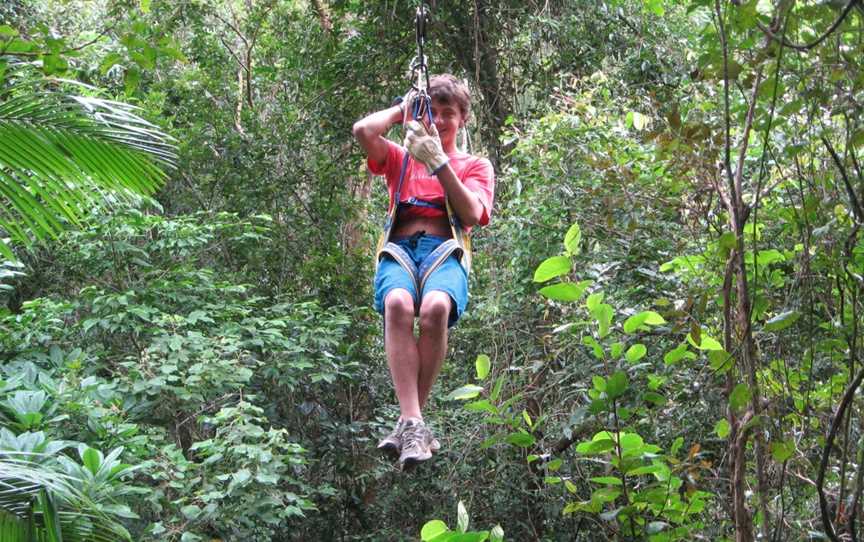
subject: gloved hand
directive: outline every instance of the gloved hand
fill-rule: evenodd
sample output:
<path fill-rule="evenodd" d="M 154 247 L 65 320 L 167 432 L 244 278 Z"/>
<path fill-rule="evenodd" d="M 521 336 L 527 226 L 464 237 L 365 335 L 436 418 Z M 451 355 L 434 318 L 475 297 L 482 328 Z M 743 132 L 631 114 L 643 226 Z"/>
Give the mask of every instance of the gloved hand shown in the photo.
<path fill-rule="evenodd" d="M 443 150 L 440 138 L 437 129 L 433 123 L 429 131 L 419 122 L 411 120 L 406 126 L 407 133 L 404 144 L 410 154 L 416 159 L 425 164 L 430 173 L 434 174 L 449 162 L 449 158 Z"/>

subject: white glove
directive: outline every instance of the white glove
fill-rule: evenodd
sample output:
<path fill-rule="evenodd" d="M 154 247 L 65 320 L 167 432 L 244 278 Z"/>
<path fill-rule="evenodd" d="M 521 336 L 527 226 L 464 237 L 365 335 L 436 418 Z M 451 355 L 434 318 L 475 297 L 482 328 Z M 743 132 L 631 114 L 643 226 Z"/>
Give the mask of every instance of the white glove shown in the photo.
<path fill-rule="evenodd" d="M 449 158 L 443 150 L 440 138 L 437 129 L 434 124 L 431 127 L 431 131 L 427 131 L 423 125 L 416 121 L 410 121 L 406 126 L 406 131 L 405 146 L 410 154 L 416 159 L 425 164 L 431 174 L 435 174 L 445 165 L 449 162 Z"/>

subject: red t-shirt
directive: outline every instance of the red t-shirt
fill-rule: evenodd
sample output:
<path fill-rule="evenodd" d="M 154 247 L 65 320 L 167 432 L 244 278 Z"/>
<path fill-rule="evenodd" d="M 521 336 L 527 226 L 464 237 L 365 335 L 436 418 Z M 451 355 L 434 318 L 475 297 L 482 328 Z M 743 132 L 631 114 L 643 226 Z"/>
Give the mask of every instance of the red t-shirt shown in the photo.
<path fill-rule="evenodd" d="M 494 169 L 487 159 L 460 152 L 448 154 L 450 160 L 449 164 L 457 176 L 467 188 L 479 196 L 483 209 L 479 225 L 488 225 L 494 194 Z M 445 206 L 445 192 L 437 177 L 429 174 L 425 165 L 411 157 L 400 194 L 400 202 L 407 202 L 411 197 Z M 388 153 L 382 165 L 370 159 L 367 160 L 368 168 L 374 175 L 385 175 L 390 199 L 390 210 L 394 204 L 395 195 L 406 149 L 387 139 Z M 415 216 L 446 216 L 446 212 L 427 207 L 416 207 L 412 206 L 409 213 Z"/>

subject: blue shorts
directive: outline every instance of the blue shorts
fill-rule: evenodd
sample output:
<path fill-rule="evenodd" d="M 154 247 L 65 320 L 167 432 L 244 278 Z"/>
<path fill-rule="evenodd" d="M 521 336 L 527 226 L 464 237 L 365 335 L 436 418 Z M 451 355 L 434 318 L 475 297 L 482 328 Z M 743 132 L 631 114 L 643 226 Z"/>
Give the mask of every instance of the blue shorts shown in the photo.
<path fill-rule="evenodd" d="M 428 293 L 435 290 L 442 291 L 448 294 L 453 302 L 448 322 L 448 327 L 455 325 L 468 304 L 468 279 L 467 274 L 454 253 L 443 262 L 427 279 L 419 296 L 420 301 Z M 384 254 L 378 265 L 374 281 L 375 292 L 374 307 L 383 317 L 384 311 L 384 301 L 388 293 L 395 288 L 401 288 L 410 292 L 415 302 L 415 306 L 419 306 L 418 293 L 415 288 L 413 279 L 405 269 L 391 256 Z M 425 234 L 400 238 L 390 240 L 401 246 L 418 266 L 438 246 L 447 239 L 442 237 Z"/>

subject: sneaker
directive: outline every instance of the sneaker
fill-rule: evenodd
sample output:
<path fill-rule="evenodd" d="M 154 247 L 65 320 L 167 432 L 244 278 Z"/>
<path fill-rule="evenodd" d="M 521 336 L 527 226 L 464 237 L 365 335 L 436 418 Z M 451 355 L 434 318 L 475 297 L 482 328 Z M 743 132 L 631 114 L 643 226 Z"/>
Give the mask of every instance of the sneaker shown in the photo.
<path fill-rule="evenodd" d="M 392 432 L 380 440 L 377 446 L 377 449 L 383 452 L 394 456 L 400 454 L 402 443 L 401 435 L 404 428 L 404 421 L 400 419 L 397 422 Z"/>
<path fill-rule="evenodd" d="M 402 442 L 401 453 L 399 459 L 403 469 L 409 468 L 420 462 L 427 460 L 432 457 L 432 451 L 431 446 L 434 439 L 430 430 L 427 428 L 422 420 L 415 418 L 410 418 L 404 422 L 403 432 L 401 436 Z M 440 449 L 440 442 L 438 446 Z"/>

